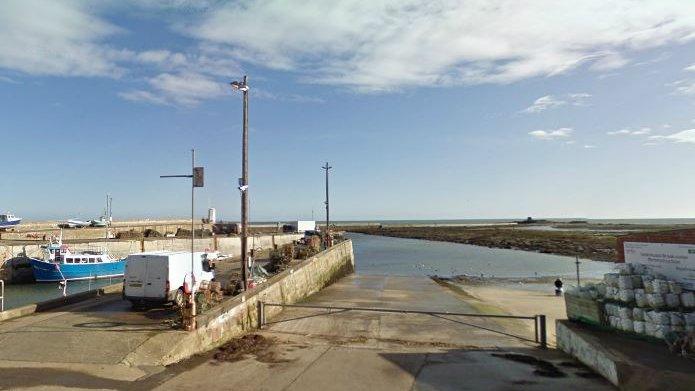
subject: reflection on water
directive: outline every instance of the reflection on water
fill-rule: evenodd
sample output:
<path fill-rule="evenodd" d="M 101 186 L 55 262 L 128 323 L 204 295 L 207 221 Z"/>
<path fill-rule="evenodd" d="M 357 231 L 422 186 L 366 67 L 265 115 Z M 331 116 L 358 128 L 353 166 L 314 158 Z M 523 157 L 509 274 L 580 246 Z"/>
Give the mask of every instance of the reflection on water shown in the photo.
<path fill-rule="evenodd" d="M 62 290 L 58 289 L 58 282 L 47 282 L 45 283 L 24 284 L 10 285 L 5 285 L 5 310 L 57 298 L 62 297 Z M 90 289 L 94 289 L 108 285 L 112 283 L 114 284 L 122 281 L 122 278 L 114 278 L 112 279 L 101 279 L 94 281 L 69 281 L 67 287 L 67 294 L 72 294 L 86 291 Z"/>
<path fill-rule="evenodd" d="M 356 272 L 366 274 L 421 276 L 433 275 L 448 276 L 464 274 L 477 276 L 514 277 L 557 276 L 571 277 L 576 275 L 575 259 L 570 257 L 514 250 L 498 249 L 462 244 L 440 242 L 412 239 L 393 238 L 352 233 L 347 233 L 353 242 L 355 256 Z M 582 260 L 580 266 L 581 276 L 589 278 L 598 278 L 612 269 L 613 263 L 598 262 Z"/>

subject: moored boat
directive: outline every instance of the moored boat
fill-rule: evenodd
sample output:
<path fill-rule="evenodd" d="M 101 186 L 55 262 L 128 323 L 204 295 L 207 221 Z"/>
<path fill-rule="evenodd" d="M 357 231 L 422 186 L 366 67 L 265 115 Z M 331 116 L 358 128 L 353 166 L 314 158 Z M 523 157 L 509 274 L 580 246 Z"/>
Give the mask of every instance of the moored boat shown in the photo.
<path fill-rule="evenodd" d="M 8 228 L 12 228 L 16 226 L 21 222 L 22 218 L 14 216 L 14 215 L 8 212 L 4 214 L 0 214 L 0 230 L 6 229 Z"/>
<path fill-rule="evenodd" d="M 62 244 L 62 240 L 58 239 L 42 247 L 44 254 L 42 259 L 30 258 L 35 280 L 39 282 L 49 282 L 118 277 L 124 275 L 125 259 L 113 259 L 104 250 L 92 250 L 72 253 L 67 245 Z"/>

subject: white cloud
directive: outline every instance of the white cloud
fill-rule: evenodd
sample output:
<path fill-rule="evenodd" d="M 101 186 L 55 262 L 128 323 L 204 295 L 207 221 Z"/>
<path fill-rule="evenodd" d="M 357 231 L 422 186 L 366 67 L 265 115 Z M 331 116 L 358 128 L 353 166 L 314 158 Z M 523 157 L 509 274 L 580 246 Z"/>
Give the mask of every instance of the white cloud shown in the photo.
<path fill-rule="evenodd" d="M 576 106 L 581 106 L 585 105 L 586 100 L 591 97 L 591 94 L 585 93 L 571 93 L 569 94 L 565 94 L 563 97 L 559 98 L 552 95 L 546 95 L 535 100 L 532 105 L 522 111 L 526 113 L 538 113 L 550 109 L 555 108 L 569 104 Z"/>
<path fill-rule="evenodd" d="M 668 135 L 656 135 L 648 137 L 650 140 L 659 141 L 669 141 L 679 143 L 695 143 L 695 129 L 688 129 L 690 130 L 685 130 L 675 133 Z"/>
<path fill-rule="evenodd" d="M 641 2 L 637 7 L 632 0 L 589 0 L 578 2 L 495 0 L 479 2 L 407 0 L 366 2 L 357 0 L 334 2 L 319 0 L 291 2 L 269 0 L 226 3 L 210 10 L 200 22 L 192 22 L 186 30 L 193 36 L 228 47 L 238 58 L 270 68 L 297 71 L 305 81 L 348 86 L 363 91 L 387 91 L 409 86 L 426 86 L 483 83 L 508 83 L 532 77 L 562 74 L 585 64 L 598 71 L 623 67 L 636 51 L 695 39 L 695 2 L 674 0 L 657 2 Z"/>
<path fill-rule="evenodd" d="M 673 93 L 677 95 L 695 95 L 695 80 L 690 80 L 685 79 L 679 80 L 668 84 L 668 86 L 674 87 Z"/>
<path fill-rule="evenodd" d="M 130 52 L 122 56 L 121 60 L 133 62 L 155 66 L 158 69 L 166 71 L 201 73 L 211 75 L 223 75 L 228 77 L 242 73 L 242 69 L 238 62 L 227 52 L 222 52 L 213 48 L 208 45 L 203 45 L 200 47 L 192 50 L 187 53 L 173 52 L 163 49 L 143 51 L 138 53 Z"/>
<path fill-rule="evenodd" d="M 0 1 L 0 68 L 10 69 L 33 75 L 78 76 L 99 76 L 118 77 L 123 71 L 111 58 L 113 50 L 101 44 L 104 39 L 120 31 L 119 29 L 104 20 L 89 13 L 89 4 L 85 2 L 70 1 L 10 0 Z"/>
<path fill-rule="evenodd" d="M 563 100 L 557 99 L 551 95 L 546 95 L 535 100 L 533 104 L 527 108 L 522 111 L 529 113 L 536 113 L 547 110 L 547 109 L 556 107 L 561 106 L 567 104 L 567 102 Z"/>
<path fill-rule="evenodd" d="M 241 74 L 239 63 L 227 53 L 220 53 L 208 44 L 195 47 L 185 53 L 173 52 L 165 49 L 137 51 L 115 48 L 106 41 L 122 30 L 94 14 L 99 8 L 87 2 L 76 1 L 8 0 L 0 3 L 0 67 L 32 75 L 106 77 L 117 78 L 127 74 L 132 77 L 144 77 L 148 87 L 118 93 L 121 98 L 131 101 L 188 106 L 195 105 L 204 99 L 219 97 L 224 82 L 210 80 L 210 76 L 228 76 Z M 174 6 L 182 6 L 186 1 L 176 1 Z M 9 78 L 2 77 L 0 81 L 11 82 Z"/>
<path fill-rule="evenodd" d="M 117 93 L 120 97 L 126 100 L 134 102 L 144 102 L 162 105 L 169 105 L 170 103 L 165 99 L 151 92 L 143 90 L 132 90 L 130 91 Z"/>
<path fill-rule="evenodd" d="M 609 135 L 627 135 L 631 134 L 631 130 L 627 129 L 622 129 L 615 131 L 610 131 L 606 133 Z"/>
<path fill-rule="evenodd" d="M 689 66 L 684 68 L 685 71 L 695 72 L 695 64 L 693 64 Z"/>
<path fill-rule="evenodd" d="M 585 147 L 583 148 L 588 149 L 593 149 L 597 147 L 595 145 L 591 145 L 587 144 L 583 146 Z"/>
<path fill-rule="evenodd" d="M 560 128 L 555 130 L 535 130 L 528 133 L 530 135 L 535 138 L 543 140 L 553 140 L 562 138 L 566 138 L 570 137 L 570 136 L 573 131 L 571 128 Z"/>
<path fill-rule="evenodd" d="M 615 131 L 610 131 L 605 134 L 610 135 L 645 135 L 651 133 L 651 128 L 647 127 L 643 127 L 637 130 L 623 129 L 622 129 Z"/>
<path fill-rule="evenodd" d="M 255 98 L 279 101 L 293 102 L 298 103 L 323 103 L 325 102 L 322 98 L 307 96 L 299 94 L 287 94 L 272 92 L 266 90 L 262 88 L 255 87 L 250 90 L 251 96 Z"/>
<path fill-rule="evenodd" d="M 159 104 L 165 104 L 189 107 L 195 106 L 203 100 L 219 97 L 225 94 L 225 85 L 204 75 L 196 73 L 181 73 L 175 74 L 163 73 L 147 80 L 152 91 L 142 90 L 134 90 L 120 93 L 119 95 L 126 100 Z"/>
<path fill-rule="evenodd" d="M 629 63 L 629 60 L 619 53 L 615 52 L 608 52 L 606 53 L 601 53 L 596 56 L 595 55 L 596 61 L 591 65 L 591 69 L 599 71 L 608 71 L 620 68 L 624 66 Z"/>
<path fill-rule="evenodd" d="M 4 76 L 0 76 L 0 82 L 3 82 L 13 84 L 20 84 L 20 82 L 16 80 L 9 77 Z"/>

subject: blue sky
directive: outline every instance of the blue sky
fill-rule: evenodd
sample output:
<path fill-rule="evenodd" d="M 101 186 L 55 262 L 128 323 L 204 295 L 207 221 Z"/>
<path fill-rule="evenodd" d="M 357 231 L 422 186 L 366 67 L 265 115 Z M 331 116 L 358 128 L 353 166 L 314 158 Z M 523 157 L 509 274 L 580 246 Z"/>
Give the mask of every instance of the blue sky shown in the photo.
<path fill-rule="evenodd" d="M 191 147 L 196 147 L 199 163 L 206 167 L 206 188 L 196 191 L 199 216 L 213 205 L 224 218 L 238 219 L 239 201 L 236 179 L 240 174 L 241 97 L 225 84 L 248 73 L 251 85 L 250 130 L 252 220 L 285 220 L 323 216 L 323 162 L 332 164 L 332 218 L 341 219 L 503 218 L 533 216 L 606 218 L 695 217 L 693 165 L 695 150 L 695 3 L 680 1 L 587 1 L 577 4 L 540 1 L 525 5 L 515 1 L 386 1 L 300 2 L 260 1 L 9 1 L 0 2 L 0 134 L 3 148 L 1 208 L 31 219 L 99 216 L 105 193 L 113 194 L 115 218 L 187 216 L 189 191 L 184 181 L 158 179 L 158 175 L 188 172 Z"/>

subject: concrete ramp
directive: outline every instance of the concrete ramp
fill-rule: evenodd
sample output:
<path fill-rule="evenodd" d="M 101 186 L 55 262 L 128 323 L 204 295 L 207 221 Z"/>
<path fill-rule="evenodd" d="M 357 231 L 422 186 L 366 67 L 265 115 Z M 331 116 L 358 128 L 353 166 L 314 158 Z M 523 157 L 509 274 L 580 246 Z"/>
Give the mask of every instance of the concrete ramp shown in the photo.
<path fill-rule="evenodd" d="M 359 340 L 375 347 L 387 343 L 433 344 L 443 346 L 476 348 L 517 347 L 532 347 L 536 345 L 504 334 L 516 335 L 533 340 L 532 323 L 526 324 L 519 320 L 504 320 L 485 318 L 450 316 L 437 316 L 417 314 L 383 313 L 352 311 L 292 308 L 284 310 L 279 316 L 269 320 L 270 326 L 264 331 L 270 334 L 310 335 L 314 337 L 324 337 L 330 340 Z M 472 301 L 462 300 L 458 293 L 439 285 L 429 278 L 361 275 L 351 275 L 305 300 L 302 304 L 350 307 L 360 307 L 442 312 L 481 313 L 487 308 L 481 308 Z"/>

